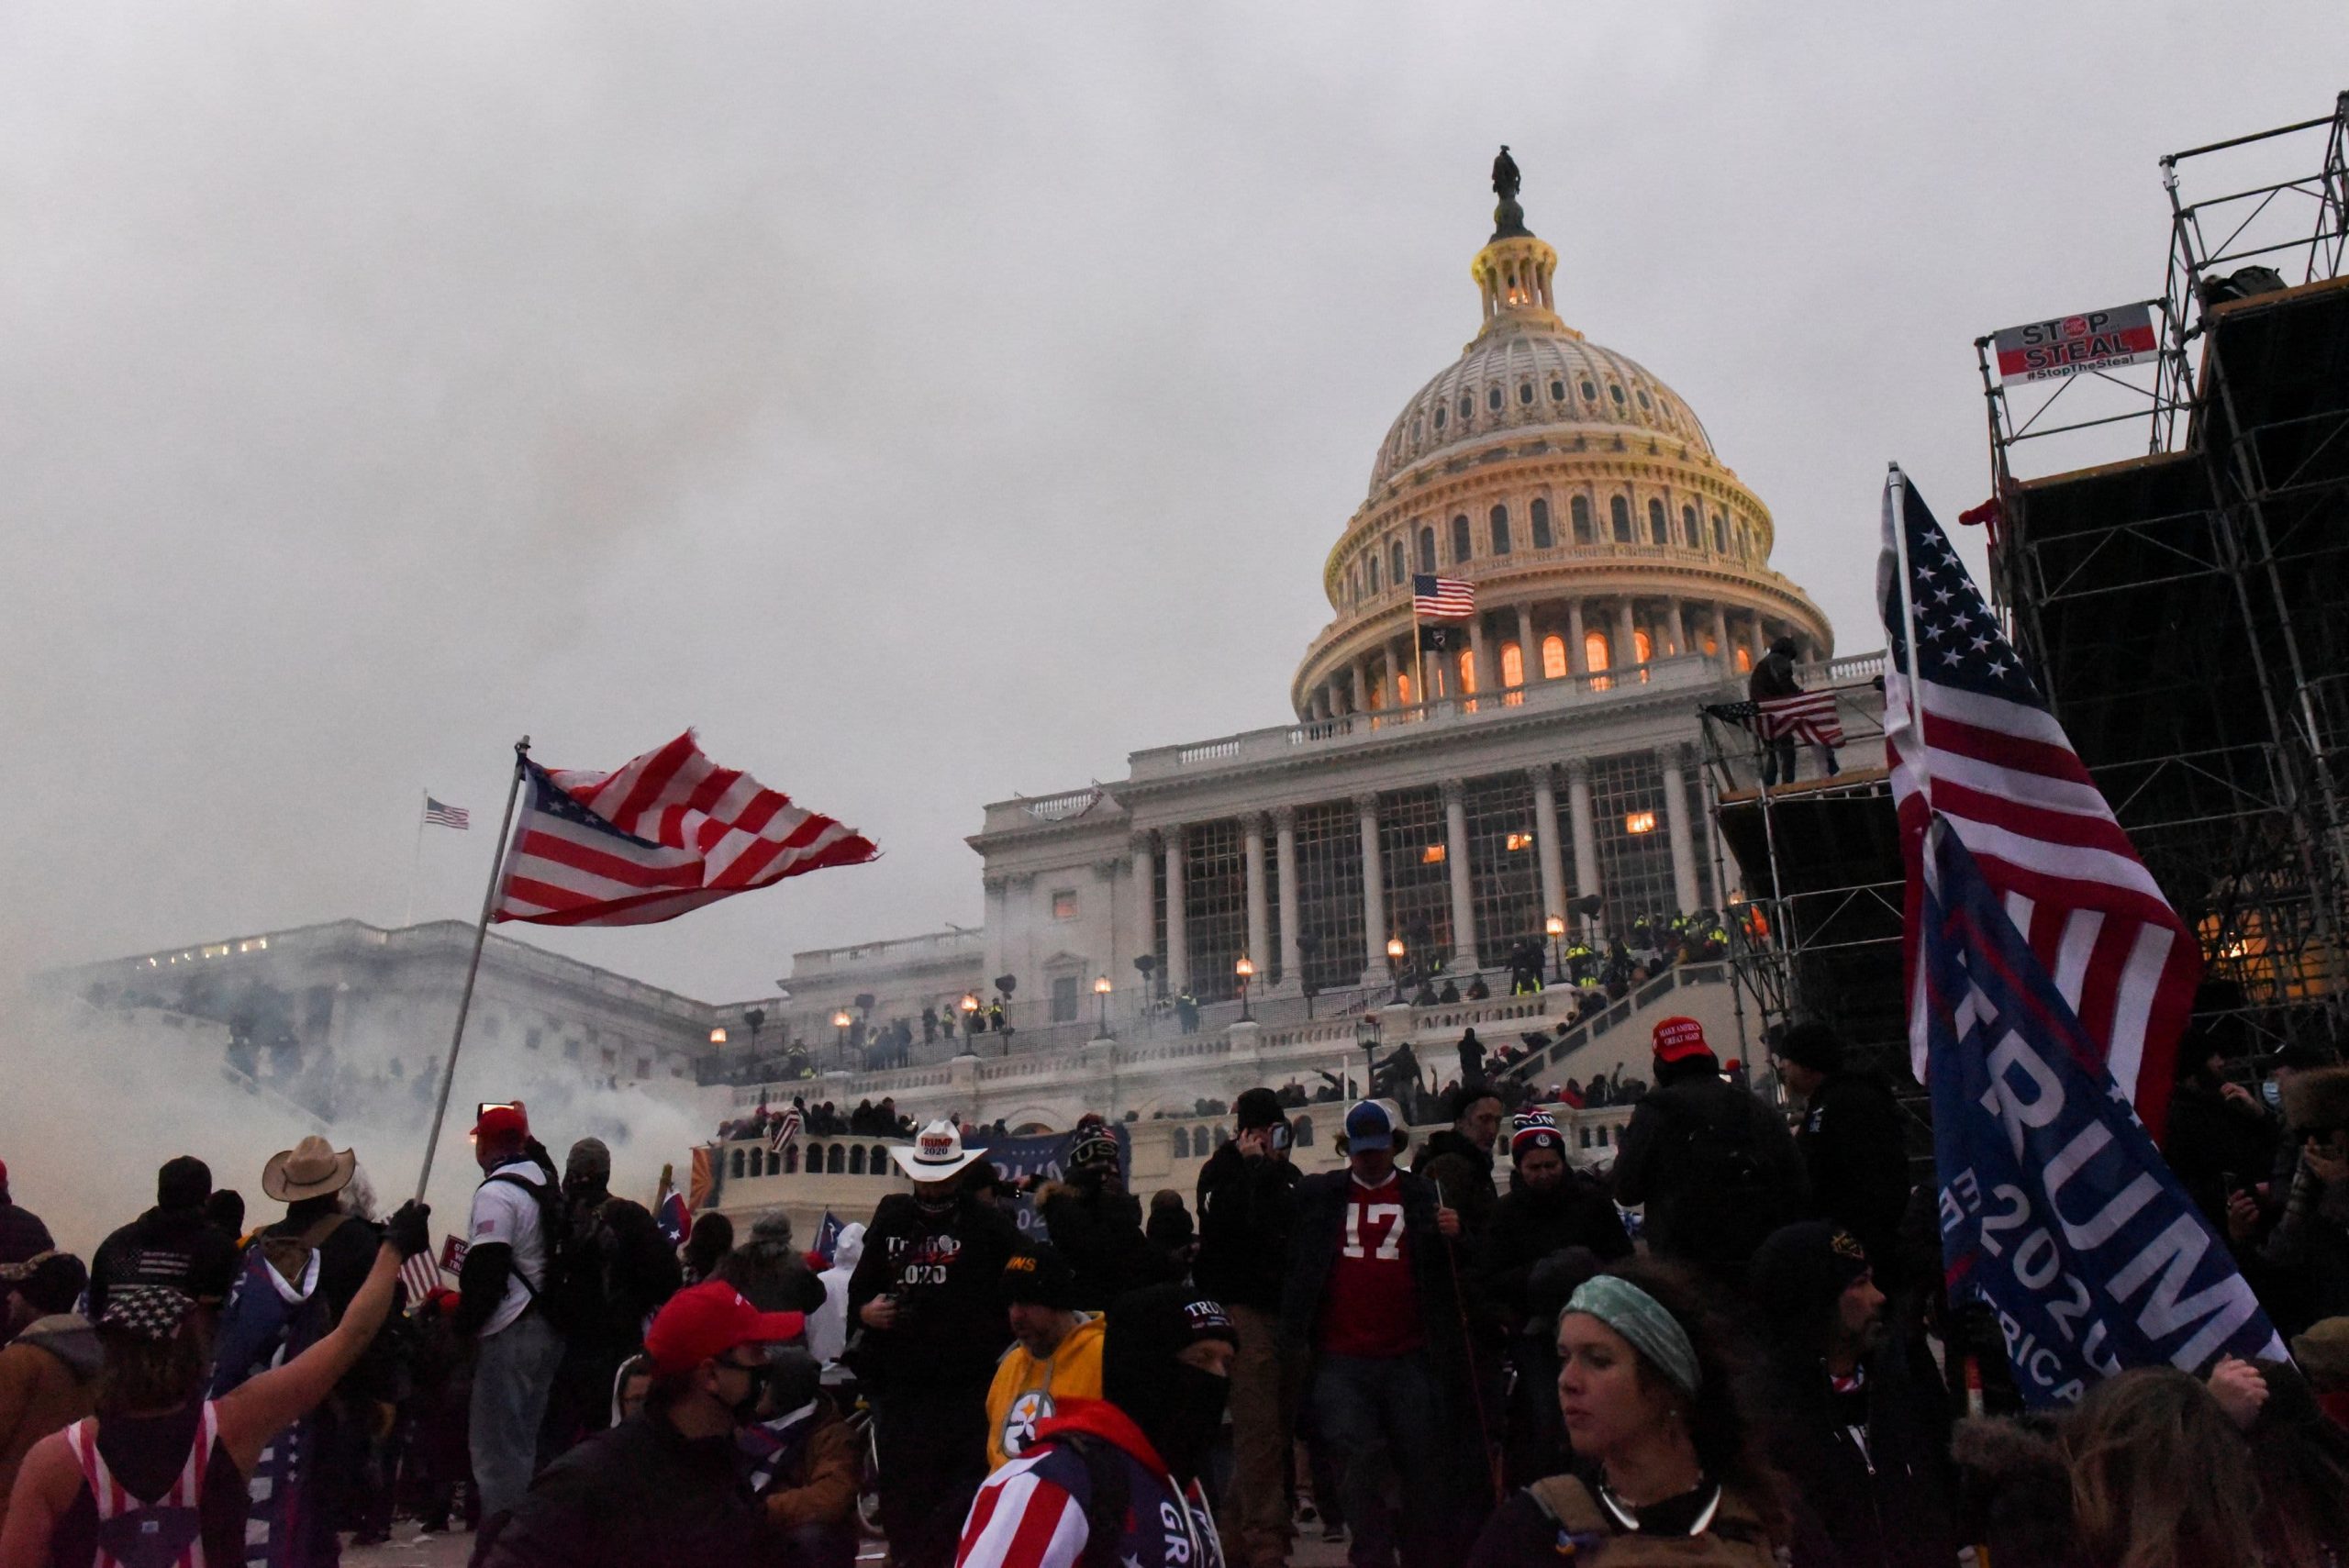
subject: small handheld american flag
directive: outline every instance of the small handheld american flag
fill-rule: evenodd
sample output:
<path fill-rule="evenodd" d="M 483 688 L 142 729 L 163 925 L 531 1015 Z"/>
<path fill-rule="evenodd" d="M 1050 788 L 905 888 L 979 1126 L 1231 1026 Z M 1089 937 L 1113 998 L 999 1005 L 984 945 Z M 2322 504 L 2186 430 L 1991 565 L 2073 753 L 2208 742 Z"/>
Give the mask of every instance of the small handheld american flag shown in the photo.
<path fill-rule="evenodd" d="M 1417 573 L 1412 577 L 1413 614 L 1421 619 L 1468 619 L 1475 615 L 1475 586 L 1470 582 Z"/>
<path fill-rule="evenodd" d="M 437 825 L 459 830 L 468 830 L 470 826 L 470 812 L 465 808 L 451 806 L 437 800 L 428 795 L 425 798 L 423 820 L 426 825 Z"/>

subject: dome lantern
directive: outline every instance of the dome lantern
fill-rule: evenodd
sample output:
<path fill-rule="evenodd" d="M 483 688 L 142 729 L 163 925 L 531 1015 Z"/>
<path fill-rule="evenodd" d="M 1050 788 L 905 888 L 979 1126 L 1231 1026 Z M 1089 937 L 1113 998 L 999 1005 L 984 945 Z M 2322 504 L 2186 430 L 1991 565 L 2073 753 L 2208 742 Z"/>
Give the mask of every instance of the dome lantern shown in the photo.
<path fill-rule="evenodd" d="M 1496 240 L 1478 252 L 1471 266 L 1482 295 L 1484 324 L 1480 337 L 1503 327 L 1531 327 L 1552 331 L 1566 331 L 1555 312 L 1552 284 L 1557 261 L 1555 250 L 1531 233 Z"/>

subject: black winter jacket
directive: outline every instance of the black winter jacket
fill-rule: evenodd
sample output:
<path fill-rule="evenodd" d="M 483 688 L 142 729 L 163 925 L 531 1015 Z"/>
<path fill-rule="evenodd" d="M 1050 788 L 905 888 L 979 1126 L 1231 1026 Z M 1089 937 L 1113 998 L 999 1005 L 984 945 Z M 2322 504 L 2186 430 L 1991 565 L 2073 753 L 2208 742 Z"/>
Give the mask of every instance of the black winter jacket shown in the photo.
<path fill-rule="evenodd" d="M 1620 1138 L 1612 1176 L 1615 1199 L 1627 1207 L 1645 1205 L 1643 1232 L 1653 1253 L 1703 1266 L 1741 1270 L 1764 1236 L 1803 1213 L 1807 1186 L 1802 1157 L 1778 1112 L 1757 1097 L 1720 1079 L 1717 1062 L 1709 1054 L 1660 1068 L 1660 1086 L 1642 1098 Z M 1724 1163 L 1742 1164 L 1750 1179 L 1741 1184 L 1724 1175 Z"/>
<path fill-rule="evenodd" d="M 1957 1546 L 1953 1521 L 1954 1475 L 1949 1461 L 1947 1411 L 1935 1396 L 1910 1376 L 1896 1345 L 1864 1357 L 1865 1385 L 1855 1395 L 1836 1396 L 1822 1363 L 1782 1352 L 1767 1364 L 1762 1404 L 1771 1461 L 1788 1479 L 1812 1526 L 1834 1547 L 1833 1562 L 1844 1568 L 1943 1568 L 1955 1559 Z M 1854 1421 L 1865 1421 L 1865 1442 L 1850 1428 Z"/>
<path fill-rule="evenodd" d="M 1811 1096 L 1794 1136 L 1804 1159 L 1814 1216 L 1840 1224 L 1864 1244 L 1883 1284 L 1889 1287 L 1898 1272 L 1896 1242 L 1911 1184 L 1898 1105 L 1881 1078 L 1848 1071 L 1829 1076 Z"/>
<path fill-rule="evenodd" d="M 1010 1335 L 999 1291 L 1003 1271 L 1018 1241 L 1012 1223 L 989 1200 L 960 1190 L 948 1206 L 934 1214 L 907 1193 L 884 1197 L 866 1230 L 862 1256 L 850 1280 L 847 1310 L 852 1334 L 862 1322 L 862 1307 L 878 1295 L 894 1295 L 900 1316 L 889 1330 L 864 1329 L 857 1371 L 876 1380 L 886 1394 L 902 1385 L 908 1393 L 986 1386 Z"/>
<path fill-rule="evenodd" d="M 1052 1242 L 1068 1262 L 1075 1281 L 1075 1307 L 1082 1311 L 1103 1311 L 1119 1296 L 1130 1291 L 1178 1279 L 1184 1271 L 1147 1240 L 1139 1200 L 1129 1193 L 1074 1183 L 1047 1184 L 1039 1193 L 1038 1207 Z"/>
<path fill-rule="evenodd" d="M 1410 1171 L 1437 1184 L 1446 1206 L 1461 1214 L 1464 1241 L 1473 1247 L 1481 1244 L 1497 1198 L 1494 1175 L 1494 1155 L 1455 1130 L 1447 1127 L 1431 1134 L 1413 1160 Z"/>
<path fill-rule="evenodd" d="M 718 1562 L 735 1568 L 787 1568 L 782 1533 L 770 1528 L 741 1478 L 732 1437 L 687 1440 L 664 1419 L 648 1414 L 635 1417 L 574 1447 L 542 1471 L 500 1529 L 486 1523 L 472 1560 L 473 1568 L 696 1568 Z"/>
<path fill-rule="evenodd" d="M 1570 1170 L 1558 1188 L 1541 1194 L 1520 1186 L 1499 1199 L 1484 1242 L 1479 1274 L 1481 1292 L 1514 1331 L 1522 1326 L 1529 1312 L 1528 1284 L 1535 1265 L 1557 1251 L 1575 1245 L 1588 1248 L 1603 1263 L 1630 1256 L 1634 1251 L 1616 1207 L 1604 1186 Z"/>
<path fill-rule="evenodd" d="M 107 1236 L 90 1260 L 87 1318 L 95 1324 L 104 1314 L 109 1291 L 122 1285 L 166 1285 L 181 1290 L 202 1303 L 217 1307 L 234 1284 L 240 1261 L 237 1240 L 213 1226 L 200 1208 L 169 1209 L 155 1207 Z"/>
<path fill-rule="evenodd" d="M 1227 1142 L 1207 1162 L 1198 1177 L 1196 1196 L 1199 1223 L 1199 1243 L 1193 1272 L 1202 1293 L 1228 1306 L 1237 1305 L 1274 1313 L 1279 1312 L 1289 1260 L 1299 1173 L 1290 1162 L 1268 1157 L 1243 1158 L 1235 1143 Z"/>

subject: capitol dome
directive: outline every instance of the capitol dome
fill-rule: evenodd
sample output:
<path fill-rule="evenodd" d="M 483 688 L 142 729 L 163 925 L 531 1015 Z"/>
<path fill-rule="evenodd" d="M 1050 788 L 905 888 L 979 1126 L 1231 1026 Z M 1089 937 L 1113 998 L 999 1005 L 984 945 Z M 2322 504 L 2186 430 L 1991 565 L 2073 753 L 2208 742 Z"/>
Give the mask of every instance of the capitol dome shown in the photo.
<path fill-rule="evenodd" d="M 1653 661 L 1700 654 L 1742 672 L 1778 636 L 1792 636 L 1805 660 L 1829 656 L 1832 629 L 1805 592 L 1767 565 L 1776 528 L 1769 510 L 1720 458 L 1703 424 L 1684 398 L 1633 359 L 1589 341 L 1555 313 L 1556 251 L 1525 228 L 1513 199 L 1497 214 L 1500 229 L 1471 262 L 1483 306 L 1482 327 L 1459 357 L 1411 396 L 1388 429 L 1372 465 L 1368 493 L 1325 562 L 1324 587 L 1336 616 L 1308 649 L 1291 687 L 1296 712 L 1310 721 L 1573 679 L 1605 688 Z M 1463 646 L 1422 653 L 1412 607 L 1412 575 L 1466 580 L 1475 590 L 1475 616 L 1453 625 Z"/>

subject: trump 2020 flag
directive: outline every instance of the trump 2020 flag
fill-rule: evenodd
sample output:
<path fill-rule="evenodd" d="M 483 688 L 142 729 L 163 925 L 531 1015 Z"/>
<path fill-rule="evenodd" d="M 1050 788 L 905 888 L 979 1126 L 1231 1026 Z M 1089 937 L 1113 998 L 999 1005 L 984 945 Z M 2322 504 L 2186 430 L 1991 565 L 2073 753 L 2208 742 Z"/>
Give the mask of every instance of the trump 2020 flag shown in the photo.
<path fill-rule="evenodd" d="M 2172 1363 L 2198 1376 L 2222 1356 L 2283 1359 L 2282 1343 L 2227 1250 L 2170 1171 L 2076 1016 L 1950 824 L 1936 816 L 1926 832 L 1920 1007 L 1930 1051 L 1940 1227 L 1952 1299 L 1980 1298 L 1996 1313 L 2022 1398 L 2032 1407 L 2074 1403 L 2093 1382 L 2130 1367 Z"/>

